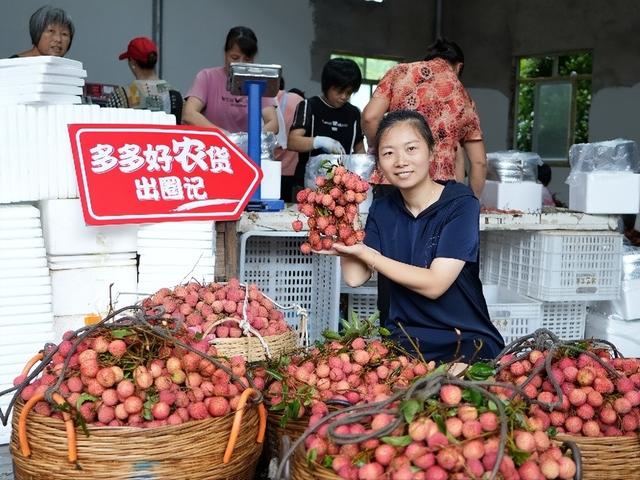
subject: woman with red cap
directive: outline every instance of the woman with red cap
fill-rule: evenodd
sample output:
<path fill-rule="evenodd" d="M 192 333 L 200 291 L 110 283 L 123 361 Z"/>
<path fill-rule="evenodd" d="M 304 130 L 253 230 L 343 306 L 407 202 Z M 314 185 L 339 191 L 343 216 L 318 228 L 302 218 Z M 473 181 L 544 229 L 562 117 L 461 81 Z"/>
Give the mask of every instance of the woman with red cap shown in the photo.
<path fill-rule="evenodd" d="M 136 37 L 130 41 L 126 51 L 119 55 L 120 60 L 127 59 L 129 67 L 136 79 L 126 88 L 127 106 L 129 107 L 171 113 L 170 84 L 166 81 L 158 78 L 155 68 L 158 58 L 158 49 L 155 43 L 148 37 Z M 115 106 L 110 102 L 109 106 Z"/>

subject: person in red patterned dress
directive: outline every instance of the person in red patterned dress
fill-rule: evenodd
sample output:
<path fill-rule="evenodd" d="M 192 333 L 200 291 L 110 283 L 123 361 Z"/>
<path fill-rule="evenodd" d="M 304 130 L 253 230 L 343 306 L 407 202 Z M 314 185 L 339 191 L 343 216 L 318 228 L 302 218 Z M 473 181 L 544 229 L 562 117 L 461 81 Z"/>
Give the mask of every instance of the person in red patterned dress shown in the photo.
<path fill-rule="evenodd" d="M 434 134 L 436 141 L 434 161 L 430 165 L 430 177 L 435 180 L 464 180 L 464 156 L 460 149 L 462 145 L 470 163 L 469 185 L 479 199 L 486 179 L 486 154 L 479 119 L 473 102 L 459 79 L 464 63 L 463 52 L 455 42 L 439 39 L 427 48 L 427 55 L 423 61 L 396 65 L 389 70 L 380 81 L 370 101 L 363 111 L 363 129 L 371 146 L 379 124 L 386 112 L 404 109 L 415 110 L 422 114 Z"/>

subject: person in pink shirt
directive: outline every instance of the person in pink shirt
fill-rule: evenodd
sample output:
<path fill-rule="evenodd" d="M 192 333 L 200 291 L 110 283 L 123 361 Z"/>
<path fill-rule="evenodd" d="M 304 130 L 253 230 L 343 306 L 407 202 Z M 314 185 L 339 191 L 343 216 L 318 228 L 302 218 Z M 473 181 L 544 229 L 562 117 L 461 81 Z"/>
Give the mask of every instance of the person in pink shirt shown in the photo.
<path fill-rule="evenodd" d="M 279 129 L 277 137 L 278 145 L 274 152 L 274 159 L 281 162 L 281 198 L 286 202 L 293 202 L 294 175 L 298 160 L 298 152 L 287 149 L 288 139 L 288 134 L 291 127 L 298 104 L 304 100 L 304 96 L 297 93 L 292 90 L 286 91 L 283 78 L 280 82 L 280 89 L 276 98 L 278 103 L 277 110 L 279 125 Z"/>
<path fill-rule="evenodd" d="M 247 96 L 232 95 L 227 89 L 227 77 L 230 64 L 234 62 L 247 63 L 252 63 L 258 51 L 258 43 L 255 34 L 251 29 L 241 26 L 236 26 L 229 31 L 226 38 L 224 50 L 224 66 L 203 69 L 197 75 L 187 95 L 182 115 L 182 122 L 189 125 L 217 127 L 229 132 L 246 132 L 248 128 Z M 275 108 L 275 99 L 263 97 L 262 101 L 263 131 L 278 132 L 278 123 Z"/>

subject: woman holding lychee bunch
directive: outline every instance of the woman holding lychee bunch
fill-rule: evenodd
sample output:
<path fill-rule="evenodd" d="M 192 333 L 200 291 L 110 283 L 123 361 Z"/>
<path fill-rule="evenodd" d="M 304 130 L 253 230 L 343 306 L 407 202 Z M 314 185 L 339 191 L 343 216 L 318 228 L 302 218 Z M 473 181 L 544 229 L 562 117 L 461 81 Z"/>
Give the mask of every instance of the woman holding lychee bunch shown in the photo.
<path fill-rule="evenodd" d="M 433 181 L 429 175 L 429 165 L 433 155 L 434 139 L 424 117 L 415 111 L 399 110 L 387 114 L 380 124 L 375 139 L 378 167 L 397 191 L 376 200 L 370 209 L 366 225 L 364 242 L 349 246 L 338 242 L 328 253 L 340 254 L 343 278 L 349 286 L 361 286 L 376 270 L 390 280 L 390 305 L 387 325 L 393 337 L 410 350 L 411 346 L 403 330 L 416 341 L 426 360 L 467 362 L 496 356 L 504 346 L 503 339 L 490 320 L 479 277 L 478 259 L 479 241 L 479 202 L 469 187 L 454 181 Z"/>

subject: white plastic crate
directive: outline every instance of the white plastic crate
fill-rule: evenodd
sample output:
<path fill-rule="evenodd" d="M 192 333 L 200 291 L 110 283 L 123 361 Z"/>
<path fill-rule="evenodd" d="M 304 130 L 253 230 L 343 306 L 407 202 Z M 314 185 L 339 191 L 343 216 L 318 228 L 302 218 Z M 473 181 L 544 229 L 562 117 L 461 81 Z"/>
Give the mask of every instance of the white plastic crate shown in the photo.
<path fill-rule="evenodd" d="M 616 299 L 620 292 L 622 235 L 614 232 L 545 231 L 536 232 L 491 232 L 487 237 L 483 268 L 487 279 L 508 287 L 521 293 L 540 300 L 553 302 L 562 301 L 583 301 Z"/>
<path fill-rule="evenodd" d="M 542 322 L 541 327 L 549 330 L 563 340 L 579 340 L 584 338 L 586 317 L 586 302 L 544 302 L 542 306 Z"/>
<path fill-rule="evenodd" d="M 300 250 L 300 245 L 305 241 L 306 232 L 253 231 L 244 233 L 240 240 L 239 277 L 241 282 L 254 283 L 268 296 L 283 306 L 297 304 L 306 309 L 309 315 L 308 330 L 310 342 L 321 339 L 322 330 L 328 329 L 337 330 L 339 314 L 340 277 L 339 258 L 335 256 L 311 254 L 305 256 Z M 294 311 L 285 311 L 286 319 L 291 326 L 297 327 L 298 318 Z"/>
<path fill-rule="evenodd" d="M 542 312 L 542 303 L 533 299 L 528 298 L 500 285 L 483 285 L 483 292 L 489 313 L 492 322 L 496 327 L 506 343 L 533 332 L 540 327 Z"/>
<path fill-rule="evenodd" d="M 352 293 L 348 295 L 348 316 L 352 312 L 356 313 L 361 319 L 367 319 L 378 311 L 377 302 L 377 293 L 370 294 L 364 293 Z"/>

